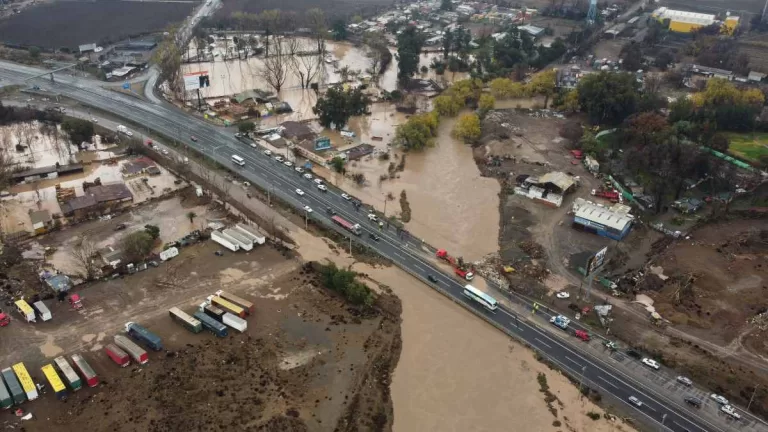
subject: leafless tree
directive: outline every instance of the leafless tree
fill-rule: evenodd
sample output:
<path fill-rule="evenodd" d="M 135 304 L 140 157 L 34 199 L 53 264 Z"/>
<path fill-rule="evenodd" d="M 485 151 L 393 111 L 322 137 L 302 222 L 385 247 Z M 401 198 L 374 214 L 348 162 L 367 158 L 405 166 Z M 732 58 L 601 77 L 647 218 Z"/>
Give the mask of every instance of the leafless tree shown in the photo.
<path fill-rule="evenodd" d="M 94 243 L 90 241 L 86 235 L 83 235 L 70 252 L 70 255 L 77 266 L 81 276 L 87 280 L 91 280 L 95 277 L 97 266 L 94 258 L 96 257 L 97 251 Z"/>
<path fill-rule="evenodd" d="M 292 67 L 296 75 L 300 80 L 301 88 L 308 88 L 317 75 L 322 64 L 322 56 L 307 53 L 309 46 L 309 42 L 305 40 L 293 39 L 289 46 L 292 52 L 290 56 Z"/>
<path fill-rule="evenodd" d="M 13 168 L 13 161 L 6 147 L 2 146 L 0 149 L 0 190 L 4 189 L 9 185 L 12 172 Z"/>
<path fill-rule="evenodd" d="M 369 33 L 364 36 L 364 42 L 367 46 L 366 55 L 368 59 L 368 72 L 375 80 L 381 72 L 381 64 L 384 50 L 387 50 L 387 42 L 384 36 L 381 33 L 375 32 L 373 33 Z"/>
<path fill-rule="evenodd" d="M 292 60 L 290 50 L 288 45 L 293 38 L 289 38 L 286 42 L 283 38 L 274 38 L 269 54 L 264 59 L 261 74 L 266 83 L 279 94 L 287 79 Z"/>
<path fill-rule="evenodd" d="M 324 57 L 326 49 L 325 44 L 325 39 L 327 32 L 327 20 L 323 11 L 317 8 L 314 8 L 307 11 L 306 18 L 314 40 L 316 45 L 317 51 L 320 57 Z"/>

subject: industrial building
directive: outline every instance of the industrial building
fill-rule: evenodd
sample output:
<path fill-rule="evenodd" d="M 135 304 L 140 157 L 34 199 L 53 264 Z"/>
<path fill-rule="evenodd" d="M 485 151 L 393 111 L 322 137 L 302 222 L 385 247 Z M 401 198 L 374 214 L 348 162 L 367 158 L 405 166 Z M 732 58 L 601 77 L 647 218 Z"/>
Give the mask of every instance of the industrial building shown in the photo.
<path fill-rule="evenodd" d="M 610 208 L 579 198 L 574 201 L 573 208 L 573 213 L 574 217 L 573 224 L 574 228 L 589 232 L 619 241 L 628 235 L 631 229 L 634 217 L 628 213 L 628 207 L 623 205 L 618 205 Z"/>
<path fill-rule="evenodd" d="M 680 33 L 691 33 L 701 28 L 720 22 L 716 19 L 716 15 L 674 10 L 665 7 L 661 7 L 654 11 L 652 15 L 654 18 L 663 23 L 668 23 L 668 27 L 670 31 Z M 724 34 L 733 34 L 739 23 L 739 16 L 728 16 L 722 24 L 721 32 Z"/>

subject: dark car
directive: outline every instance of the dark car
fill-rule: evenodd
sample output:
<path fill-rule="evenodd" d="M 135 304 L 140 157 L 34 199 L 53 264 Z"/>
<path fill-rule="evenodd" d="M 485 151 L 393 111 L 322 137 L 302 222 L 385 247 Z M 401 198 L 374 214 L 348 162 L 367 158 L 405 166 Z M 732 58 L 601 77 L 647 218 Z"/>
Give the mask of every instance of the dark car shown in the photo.
<path fill-rule="evenodd" d="M 430 282 L 434 283 L 438 283 L 437 279 L 432 275 L 428 275 L 427 278 Z"/>
<path fill-rule="evenodd" d="M 379 241 L 380 239 L 380 238 L 377 234 L 373 233 L 369 233 L 369 237 L 375 241 Z"/>
<path fill-rule="evenodd" d="M 703 403 L 702 400 L 695 397 L 694 397 L 689 396 L 684 398 L 685 402 L 697 408 L 701 407 Z"/>
<path fill-rule="evenodd" d="M 634 350 L 630 349 L 628 349 L 627 351 L 626 349 L 626 354 L 630 357 L 637 359 L 641 359 L 643 357 L 642 354 Z"/>
<path fill-rule="evenodd" d="M 123 230 L 127 228 L 127 225 L 123 223 L 121 223 L 116 226 L 115 225 L 114 231 L 119 231 Z"/>
<path fill-rule="evenodd" d="M 329 208 L 326 209 L 326 211 L 329 215 L 333 216 L 337 214 L 333 209 L 329 207 Z"/>

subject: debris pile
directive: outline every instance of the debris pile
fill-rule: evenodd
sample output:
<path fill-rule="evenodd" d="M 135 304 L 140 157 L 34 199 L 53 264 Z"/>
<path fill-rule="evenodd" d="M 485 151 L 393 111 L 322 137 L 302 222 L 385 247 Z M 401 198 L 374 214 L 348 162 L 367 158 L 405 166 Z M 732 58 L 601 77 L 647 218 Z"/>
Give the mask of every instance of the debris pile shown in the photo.
<path fill-rule="evenodd" d="M 506 290 L 509 289 L 509 283 L 506 278 L 502 277 L 500 270 L 502 267 L 501 257 L 496 253 L 492 253 L 485 256 L 481 259 L 473 263 L 475 270 L 475 272 L 490 282 L 495 284 L 501 288 Z"/>
<path fill-rule="evenodd" d="M 526 240 L 518 243 L 518 247 L 522 250 L 533 259 L 538 259 L 544 257 L 544 250 L 543 246 L 534 241 L 530 240 Z"/>
<path fill-rule="evenodd" d="M 519 269 L 519 273 L 528 278 L 538 280 L 536 281 L 542 282 L 549 276 L 550 272 L 548 269 L 537 263 L 530 262 L 525 264 Z"/>
<path fill-rule="evenodd" d="M 768 329 L 768 311 L 765 311 L 747 320 L 748 323 L 754 325 L 759 329 L 764 331 Z"/>

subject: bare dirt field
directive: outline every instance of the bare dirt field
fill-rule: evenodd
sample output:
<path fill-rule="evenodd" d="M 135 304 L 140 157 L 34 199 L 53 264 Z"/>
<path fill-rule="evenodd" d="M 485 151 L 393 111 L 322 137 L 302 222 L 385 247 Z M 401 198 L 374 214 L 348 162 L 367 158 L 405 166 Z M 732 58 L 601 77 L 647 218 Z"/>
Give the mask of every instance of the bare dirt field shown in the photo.
<path fill-rule="evenodd" d="M 65 402 L 56 401 L 51 393 L 25 405 L 37 419 L 23 424 L 26 431 L 60 430 L 64 431 L 95 430 L 135 431 L 226 430 L 236 425 L 245 429 L 270 431 L 385 430 L 393 419 L 389 393 L 389 376 L 399 354 L 399 302 L 392 296 L 380 295 L 375 311 L 362 315 L 320 286 L 313 272 L 266 245 L 252 252 L 213 257 L 218 246 L 210 241 L 184 249 L 182 255 L 158 268 L 111 281 L 94 284 L 80 291 L 86 308 L 78 314 L 62 304 L 52 305 L 54 320 L 49 323 L 30 325 L 16 321 L 0 335 L 4 366 L 23 359 L 35 380 L 42 382 L 39 367 L 58 355 L 83 352 L 102 380 L 101 386 L 76 392 Z M 192 334 L 168 318 L 167 309 L 175 305 L 190 313 L 209 294 L 224 287 L 256 302 L 256 312 L 250 317 L 248 330 L 242 335 L 233 331 L 227 338 L 217 339 L 211 333 Z M 150 363 L 146 366 L 121 369 L 107 358 L 102 349 L 128 320 L 140 322 L 162 337 L 166 352 L 150 353 Z"/>
<path fill-rule="evenodd" d="M 14 15 L 0 22 L 0 40 L 8 44 L 49 48 L 67 48 L 76 49 L 79 44 L 96 43 L 103 45 L 129 37 L 163 30 L 173 23 L 181 22 L 189 15 L 197 3 L 113 1 L 104 0 L 92 2 L 70 1 L 47 3 L 25 9 L 22 13 Z"/>

